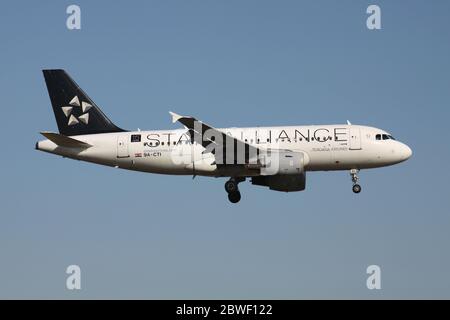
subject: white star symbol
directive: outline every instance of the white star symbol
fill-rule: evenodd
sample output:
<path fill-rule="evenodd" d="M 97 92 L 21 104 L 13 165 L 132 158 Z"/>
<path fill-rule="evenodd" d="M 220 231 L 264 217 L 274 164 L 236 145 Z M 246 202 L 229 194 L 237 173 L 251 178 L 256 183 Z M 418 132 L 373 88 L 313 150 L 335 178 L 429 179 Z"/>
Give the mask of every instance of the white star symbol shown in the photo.
<path fill-rule="evenodd" d="M 88 111 L 92 108 L 92 106 L 89 102 L 82 101 L 80 106 L 80 101 L 78 97 L 79 96 L 74 96 L 71 101 L 70 101 L 68 106 L 65 106 L 61 107 L 63 112 L 67 118 L 69 118 L 68 122 L 68 126 L 72 126 L 77 124 L 81 122 L 82 123 L 86 125 L 88 124 L 89 120 L 89 115 Z M 77 118 L 72 113 L 74 107 L 81 107 L 83 114 Z"/>

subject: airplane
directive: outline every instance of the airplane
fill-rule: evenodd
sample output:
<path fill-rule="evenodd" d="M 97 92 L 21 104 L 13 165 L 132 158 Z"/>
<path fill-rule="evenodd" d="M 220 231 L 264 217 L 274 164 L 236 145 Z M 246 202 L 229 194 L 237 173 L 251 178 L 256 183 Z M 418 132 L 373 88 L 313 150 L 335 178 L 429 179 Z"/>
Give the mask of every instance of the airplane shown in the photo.
<path fill-rule="evenodd" d="M 184 128 L 174 130 L 130 131 L 119 128 L 113 123 L 64 70 L 43 70 L 44 76 L 59 132 L 40 132 L 47 139 L 36 142 L 35 149 L 73 159 L 129 170 L 161 174 L 218 177 L 227 177 L 225 188 L 230 202 L 235 203 L 240 202 L 241 196 L 238 185 L 250 178 L 253 185 L 268 187 L 271 190 L 289 192 L 306 190 L 306 171 L 327 171 L 348 170 L 353 184 L 352 191 L 357 194 L 361 192 L 358 173 L 362 169 L 376 168 L 393 165 L 405 161 L 411 157 L 413 151 L 407 145 L 393 138 L 392 134 L 377 128 L 353 124 L 323 125 L 234 128 L 215 128 L 190 116 L 182 116 L 170 111 L 173 123 L 179 122 Z"/>

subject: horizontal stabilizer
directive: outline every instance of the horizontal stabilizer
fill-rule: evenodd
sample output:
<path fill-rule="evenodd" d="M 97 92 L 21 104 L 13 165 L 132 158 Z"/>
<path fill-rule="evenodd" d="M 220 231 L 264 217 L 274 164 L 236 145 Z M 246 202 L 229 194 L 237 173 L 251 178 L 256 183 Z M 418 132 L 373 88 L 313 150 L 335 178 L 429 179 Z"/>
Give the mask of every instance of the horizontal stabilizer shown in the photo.
<path fill-rule="evenodd" d="M 59 146 L 63 147 L 74 148 L 88 148 L 93 146 L 89 144 L 57 133 L 49 132 L 41 132 L 42 135 L 53 142 Z"/>

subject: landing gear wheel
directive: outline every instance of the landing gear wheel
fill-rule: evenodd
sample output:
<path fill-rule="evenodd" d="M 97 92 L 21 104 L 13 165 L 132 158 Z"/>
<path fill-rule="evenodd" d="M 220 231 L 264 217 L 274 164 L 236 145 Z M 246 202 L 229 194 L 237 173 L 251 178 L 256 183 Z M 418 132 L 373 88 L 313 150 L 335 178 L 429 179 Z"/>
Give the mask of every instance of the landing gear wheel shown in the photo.
<path fill-rule="evenodd" d="M 361 191 L 361 186 L 358 184 L 354 184 L 352 188 L 353 192 L 356 194 L 360 193 Z"/>
<path fill-rule="evenodd" d="M 228 194 L 228 198 L 230 202 L 235 203 L 239 202 L 241 198 L 241 195 L 238 188 L 238 184 L 241 182 L 245 181 L 247 179 L 244 177 L 231 177 L 225 184 L 225 189 Z"/>
<path fill-rule="evenodd" d="M 352 189 L 355 194 L 357 194 L 361 192 L 361 187 L 358 183 L 359 177 L 358 178 L 359 169 L 352 169 L 350 170 L 350 174 L 353 184 L 353 185 Z"/>
<path fill-rule="evenodd" d="M 225 189 L 229 194 L 237 192 L 238 188 L 238 183 L 233 179 L 229 179 L 225 184 Z"/>
<path fill-rule="evenodd" d="M 233 192 L 228 194 L 228 198 L 231 203 L 236 203 L 240 201 L 241 197 L 241 195 L 239 191 L 235 192 Z"/>

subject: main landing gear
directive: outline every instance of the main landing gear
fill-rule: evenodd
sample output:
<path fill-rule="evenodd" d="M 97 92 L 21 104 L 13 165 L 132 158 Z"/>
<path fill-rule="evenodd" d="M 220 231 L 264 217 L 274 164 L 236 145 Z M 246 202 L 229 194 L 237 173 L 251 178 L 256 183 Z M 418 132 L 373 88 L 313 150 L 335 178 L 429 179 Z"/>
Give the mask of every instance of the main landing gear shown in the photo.
<path fill-rule="evenodd" d="M 245 178 L 241 177 L 236 177 L 238 178 L 230 178 L 225 184 L 225 189 L 228 194 L 228 198 L 230 202 L 235 203 L 239 202 L 241 198 L 241 195 L 238 186 L 239 183 L 245 181 Z"/>
<path fill-rule="evenodd" d="M 355 194 L 357 194 L 361 192 L 361 187 L 358 183 L 359 177 L 358 178 L 359 169 L 351 169 L 350 172 L 351 177 L 353 184 L 353 185 L 352 189 Z"/>

